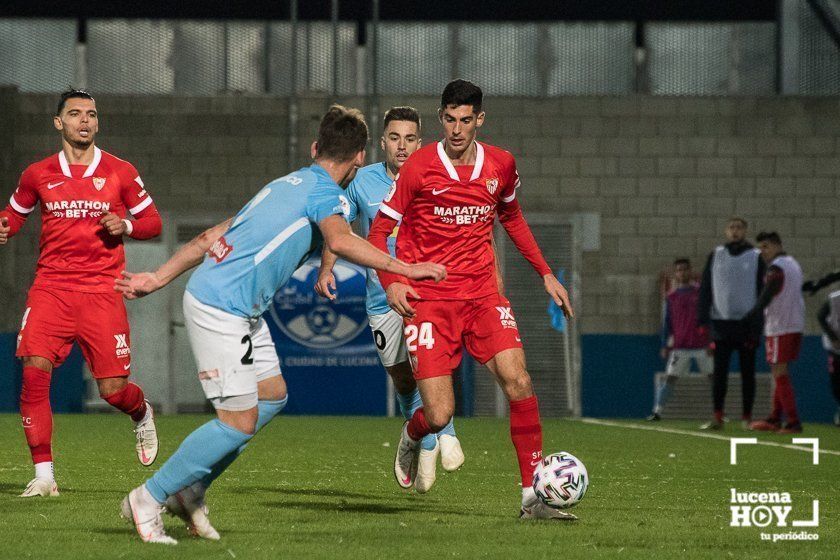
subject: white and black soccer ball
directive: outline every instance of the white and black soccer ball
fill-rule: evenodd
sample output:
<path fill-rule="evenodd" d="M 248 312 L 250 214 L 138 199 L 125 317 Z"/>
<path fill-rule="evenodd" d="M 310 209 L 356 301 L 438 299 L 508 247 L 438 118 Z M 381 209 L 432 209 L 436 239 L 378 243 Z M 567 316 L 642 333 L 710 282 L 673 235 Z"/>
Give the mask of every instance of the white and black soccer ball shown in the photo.
<path fill-rule="evenodd" d="M 533 488 L 538 498 L 547 505 L 554 508 L 563 509 L 576 505 L 586 494 L 589 484 L 589 477 L 585 466 L 578 458 L 567 452 L 560 452 L 545 456 L 535 468 L 533 476 Z"/>

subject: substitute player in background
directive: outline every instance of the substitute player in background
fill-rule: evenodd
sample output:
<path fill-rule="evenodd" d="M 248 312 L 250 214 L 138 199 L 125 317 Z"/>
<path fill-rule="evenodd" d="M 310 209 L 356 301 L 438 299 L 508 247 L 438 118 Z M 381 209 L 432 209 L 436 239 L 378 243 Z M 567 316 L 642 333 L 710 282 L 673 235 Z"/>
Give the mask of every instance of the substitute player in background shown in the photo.
<path fill-rule="evenodd" d="M 454 414 L 454 398 L 451 374 L 460 361 L 462 345 L 494 374 L 510 404 L 510 429 L 520 468 L 522 488 L 521 518 L 575 519 L 573 515 L 544 506 L 536 497 L 531 484 L 534 467 L 542 458 L 542 435 L 538 405 L 527 370 L 515 317 L 506 298 L 499 293 L 491 235 L 496 214 L 515 245 L 542 277 L 545 289 L 568 316 L 573 316 L 568 296 L 543 257 L 515 199 L 520 183 L 513 156 L 505 150 L 476 141 L 476 133 L 484 121 L 481 89 L 466 80 L 454 80 L 443 91 L 439 113 L 445 136 L 442 141 L 421 148 L 405 163 L 371 227 L 369 240 L 380 249 L 387 249 L 387 240 L 397 223 L 401 223 L 396 248 L 398 257 L 409 262 L 437 261 L 447 266 L 448 276 L 444 282 L 415 281 L 387 273 L 379 273 L 390 306 L 405 317 L 406 342 L 424 406 L 416 410 L 403 429 L 395 460 L 395 475 L 400 486 L 410 488 L 418 477 L 418 457 L 421 438 L 444 429 Z"/>
<path fill-rule="evenodd" d="M 20 496 L 57 496 L 51 445 L 52 425 L 49 391 L 52 370 L 65 360 L 74 342 L 78 343 L 105 402 L 129 415 L 135 423 L 137 457 L 144 466 L 152 465 L 157 455 L 158 443 L 152 409 L 139 386 L 129 382 L 131 360 L 130 333 L 125 306 L 119 294 L 114 294 L 113 283 L 125 266 L 123 238 L 150 239 L 161 234 L 161 219 L 134 166 L 94 146 L 99 123 L 95 100 L 84 90 L 72 90 L 61 94 L 53 124 L 62 136 L 62 151 L 27 167 L 5 211 L 0 212 L 0 246 L 20 230 L 29 214 L 39 205 L 42 222 L 39 258 L 34 282 L 29 292 L 15 354 L 23 361 L 23 382 L 20 404 L 23 427 L 35 467 L 35 477 Z"/>
<path fill-rule="evenodd" d="M 350 222 L 360 218 L 360 233 L 366 237 L 382 201 L 403 164 L 421 146 L 420 116 L 416 109 L 409 107 L 394 107 L 385 112 L 383 134 L 379 141 L 386 160 L 361 168 L 347 189 L 347 198 L 350 203 Z M 388 306 L 386 295 L 374 269 L 367 269 L 367 314 L 380 360 L 393 381 L 401 412 L 406 420 L 423 404 L 413 376 L 404 339 L 402 316 Z M 431 487 L 435 479 L 437 457 L 440 453 L 443 468 L 448 471 L 455 471 L 464 463 L 464 455 L 451 421 L 437 434 L 430 434 L 421 441 L 419 477 L 414 487 L 421 492 Z M 336 299 L 334 278 L 331 272 L 337 257 L 325 247 L 318 279 L 315 288 L 317 293 L 332 300 Z M 391 255 L 395 254 L 398 226 L 388 238 L 388 250 Z"/>
<path fill-rule="evenodd" d="M 768 418 L 750 424 L 750 430 L 773 431 L 784 434 L 802 433 L 802 427 L 798 415 L 793 388 L 789 373 L 789 363 L 799 356 L 805 319 L 805 306 L 802 294 L 803 274 L 800 265 L 793 257 L 785 253 L 779 235 L 775 232 L 760 232 L 756 238 L 762 258 L 768 266 L 764 287 L 755 306 L 743 320 L 749 325 L 755 317 L 763 312 L 766 358 L 774 378 L 774 387 L 772 411 Z M 787 422 L 782 424 L 783 413 L 787 418 Z"/>
<path fill-rule="evenodd" d="M 405 265 L 353 234 L 348 224 L 349 204 L 343 191 L 364 161 L 368 127 L 359 111 L 334 105 L 324 116 L 311 151 L 315 163 L 267 184 L 235 217 L 207 231 L 180 249 L 155 273 L 128 274 L 116 286 L 129 298 L 140 297 L 163 287 L 185 271 L 202 263 L 188 282 L 183 302 L 186 326 L 204 392 L 216 410 L 217 418 L 199 427 L 187 437 L 160 470 L 123 500 L 122 515 L 133 521 L 142 541 L 165 544 L 177 544 L 164 530 L 161 514 L 165 506 L 184 519 L 192 533 L 215 541 L 220 535 L 209 523 L 203 497 L 209 485 L 236 459 L 250 439 L 287 405 L 286 386 L 269 329 L 262 316 L 277 291 L 284 286 L 297 268 L 325 241 L 332 252 L 360 265 L 407 275 L 414 279 L 429 278 L 439 281 L 446 276 L 444 267 L 433 264 Z"/>
<path fill-rule="evenodd" d="M 700 372 L 711 376 L 714 366 L 706 330 L 697 327 L 697 306 L 699 286 L 692 281 L 692 270 L 690 261 L 686 257 L 674 260 L 674 275 L 675 287 L 666 297 L 664 318 L 663 319 L 661 357 L 667 360 L 665 381 L 657 389 L 653 411 L 647 420 L 652 421 L 661 421 L 661 415 L 679 376 L 688 374 L 693 360 Z"/>
<path fill-rule="evenodd" d="M 822 340 L 823 346 L 828 354 L 828 371 L 833 395 L 838 405 L 834 418 L 834 424 L 840 427 L 840 289 L 829 294 L 826 302 L 821 306 L 817 317 L 823 332 Z"/>

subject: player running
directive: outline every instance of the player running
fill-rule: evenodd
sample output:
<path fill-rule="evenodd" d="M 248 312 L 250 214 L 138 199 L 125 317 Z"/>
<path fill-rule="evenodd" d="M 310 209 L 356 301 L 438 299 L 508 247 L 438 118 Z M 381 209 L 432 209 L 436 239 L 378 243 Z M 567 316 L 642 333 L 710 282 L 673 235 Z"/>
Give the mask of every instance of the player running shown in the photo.
<path fill-rule="evenodd" d="M 417 478 L 419 441 L 428 434 L 438 432 L 448 424 L 455 410 L 451 372 L 459 364 L 462 345 L 494 374 L 510 404 L 511 436 L 519 463 L 522 487 L 521 518 L 575 519 L 573 515 L 547 507 L 537 499 L 531 486 L 533 470 L 542 457 L 542 434 L 538 405 L 525 364 L 525 358 L 516 322 L 508 300 L 499 293 L 490 235 L 496 214 L 517 248 L 543 278 L 545 289 L 570 318 L 573 314 L 567 293 L 545 261 L 515 199 L 520 183 L 513 156 L 500 148 L 477 142 L 475 136 L 484 119 L 481 89 L 466 80 L 454 80 L 443 91 L 439 113 L 445 136 L 442 141 L 421 148 L 404 164 L 370 229 L 369 240 L 383 250 L 396 224 L 401 223 L 395 253 L 407 262 L 438 261 L 447 266 L 448 278 L 441 282 L 415 281 L 386 272 L 379 274 L 389 305 L 405 318 L 406 343 L 424 406 L 417 409 L 403 429 L 395 460 L 395 475 L 401 487 L 411 487 Z"/>
<path fill-rule="evenodd" d="M 130 334 L 124 301 L 113 289 L 114 280 L 125 267 L 123 236 L 142 240 L 157 237 L 162 229 L 161 219 L 135 167 L 95 146 L 99 123 L 95 100 L 88 91 L 71 90 L 61 94 L 53 124 L 62 137 L 62 151 L 27 167 L 5 210 L 0 213 L 0 246 L 17 233 L 36 206 L 40 207 L 42 226 L 35 279 L 29 291 L 15 353 L 23 361 L 23 381 L 20 404 L 23 427 L 35 467 L 35 476 L 20 497 L 55 496 L 59 494 L 54 475 L 52 449 L 52 417 L 49 393 L 52 370 L 65 360 L 74 342 L 78 343 L 96 381 L 100 395 L 107 403 L 129 415 L 135 424 L 137 457 L 144 466 L 152 465 L 159 449 L 152 409 L 140 387 L 128 381 L 131 363 Z"/>
<path fill-rule="evenodd" d="M 445 278 L 445 268 L 433 263 L 405 265 L 353 234 L 348 224 L 349 204 L 343 191 L 364 161 L 368 130 L 361 112 L 335 105 L 322 118 L 317 139 L 310 149 L 315 163 L 269 183 L 232 219 L 213 227 L 184 246 L 154 273 L 127 274 L 116 286 L 131 300 L 162 288 L 185 271 L 202 263 L 188 282 L 183 302 L 185 321 L 203 390 L 215 408 L 218 417 L 193 431 L 157 473 L 123 499 L 122 515 L 132 520 L 143 542 L 177 544 L 164 530 L 161 515 L 164 505 L 185 519 L 191 532 L 207 539 L 219 539 L 219 533 L 210 525 L 203 497 L 208 487 L 240 454 L 249 440 L 286 406 L 286 386 L 271 336 L 262 315 L 277 292 L 298 268 L 324 241 L 332 252 L 354 263 L 418 279 L 429 278 L 436 282 Z"/>
<path fill-rule="evenodd" d="M 361 168 L 347 189 L 347 198 L 350 204 L 350 222 L 359 217 L 361 234 L 366 237 L 382 201 L 403 164 L 420 146 L 420 116 L 416 109 L 409 107 L 393 107 L 385 113 L 383 134 L 380 140 L 380 145 L 385 155 L 385 161 Z M 402 317 L 388 306 L 385 293 L 374 270 L 367 269 L 367 312 L 370 326 L 381 362 L 393 381 L 401 412 L 407 421 L 422 402 L 412 372 L 405 343 Z M 464 455 L 451 421 L 437 435 L 431 434 L 423 438 L 420 449 L 418 475 L 415 485 L 418 492 L 426 492 L 435 482 L 437 457 L 440 453 L 443 468 L 448 471 L 455 471 L 464 463 Z M 332 300 L 336 299 L 334 277 L 331 272 L 337 257 L 325 248 L 315 289 L 318 294 Z M 394 255 L 398 227 L 388 237 L 388 252 Z"/>
<path fill-rule="evenodd" d="M 750 322 L 754 316 L 763 312 L 766 358 L 774 378 L 773 408 L 770 416 L 765 420 L 753 422 L 749 425 L 750 430 L 769 431 L 785 434 L 802 433 L 802 426 L 799 419 L 792 385 L 789 374 L 789 363 L 797 358 L 800 350 L 805 318 L 805 306 L 802 294 L 803 274 L 799 263 L 784 251 L 780 237 L 776 232 L 760 232 L 756 238 L 762 257 L 768 266 L 764 287 L 754 307 L 742 321 Z M 783 426 L 781 421 L 783 412 L 787 417 L 787 421 Z"/>

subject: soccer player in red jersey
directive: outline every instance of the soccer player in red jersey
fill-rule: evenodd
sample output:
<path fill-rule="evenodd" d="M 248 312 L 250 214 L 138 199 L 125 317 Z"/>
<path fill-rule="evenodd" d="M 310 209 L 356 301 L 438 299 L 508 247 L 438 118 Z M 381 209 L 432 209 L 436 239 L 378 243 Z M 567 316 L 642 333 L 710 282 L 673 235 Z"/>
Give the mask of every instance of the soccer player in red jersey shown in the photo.
<path fill-rule="evenodd" d="M 399 258 L 408 262 L 436 261 L 446 266 L 448 275 L 442 282 L 412 281 L 379 271 L 390 306 L 404 316 L 406 340 L 414 373 L 424 404 L 404 426 L 395 461 L 395 475 L 399 484 L 407 489 L 424 473 L 418 473 L 419 439 L 446 426 L 455 411 L 451 372 L 460 362 L 462 345 L 493 373 L 510 403 L 510 430 L 520 469 L 522 488 L 521 518 L 575 519 L 573 515 L 549 508 L 538 501 L 531 486 L 533 470 L 542 458 L 542 433 L 537 401 L 526 366 L 516 320 L 507 299 L 500 294 L 492 245 L 492 229 L 496 214 L 515 245 L 543 279 L 545 290 L 570 318 L 574 316 L 567 293 L 546 263 L 515 197 L 520 181 L 513 156 L 508 151 L 476 141 L 476 134 L 484 119 L 481 88 L 465 80 L 455 80 L 444 88 L 439 113 L 446 138 L 417 150 L 404 164 L 370 229 L 369 241 L 385 251 L 387 238 L 401 219 L 396 251 Z"/>
<path fill-rule="evenodd" d="M 114 281 L 125 267 L 123 236 L 145 240 L 161 234 L 162 221 L 134 166 L 98 148 L 94 142 L 98 129 L 98 114 L 92 94 L 80 89 L 62 93 L 53 124 L 62 136 L 62 151 L 27 167 L 5 210 L 0 213 L 0 246 L 20 230 L 29 214 L 39 205 L 42 222 L 39 257 L 34 283 L 29 291 L 15 354 L 23 361 L 23 382 L 20 404 L 23 427 L 35 467 L 35 476 L 21 496 L 57 496 L 51 444 L 52 424 L 49 391 L 52 370 L 65 360 L 74 342 L 78 343 L 97 383 L 101 397 L 111 405 L 129 415 L 135 423 L 137 457 L 144 466 L 152 465 L 159 448 L 152 409 L 139 386 L 128 382 L 131 359 L 129 324 L 121 295 L 114 291 Z"/>

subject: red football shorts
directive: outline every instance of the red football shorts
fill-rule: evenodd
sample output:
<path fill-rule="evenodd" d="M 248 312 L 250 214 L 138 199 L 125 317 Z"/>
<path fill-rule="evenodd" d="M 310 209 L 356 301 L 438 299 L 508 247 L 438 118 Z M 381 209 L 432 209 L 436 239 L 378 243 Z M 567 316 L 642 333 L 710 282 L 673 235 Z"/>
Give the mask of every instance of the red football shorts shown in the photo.
<path fill-rule="evenodd" d="M 17 357 L 38 356 L 48 359 L 57 367 L 65 360 L 73 345 L 77 341 L 95 379 L 130 376 L 130 332 L 125 306 L 121 295 L 117 293 L 86 293 L 33 286 L 29 292 L 18 340 Z"/>
<path fill-rule="evenodd" d="M 453 301 L 443 300 L 410 302 L 416 312 L 413 318 L 405 320 L 405 338 L 415 378 L 420 379 L 449 375 L 460 364 L 462 347 L 466 346 L 469 353 L 483 365 L 501 351 L 513 348 L 522 348 L 519 332 L 508 300 L 497 294 L 474 300 Z"/>
<path fill-rule="evenodd" d="M 797 359 L 800 351 L 802 337 L 802 333 L 788 333 L 786 334 L 771 336 L 767 336 L 765 341 L 766 351 L 766 360 L 769 365 L 791 362 Z"/>

